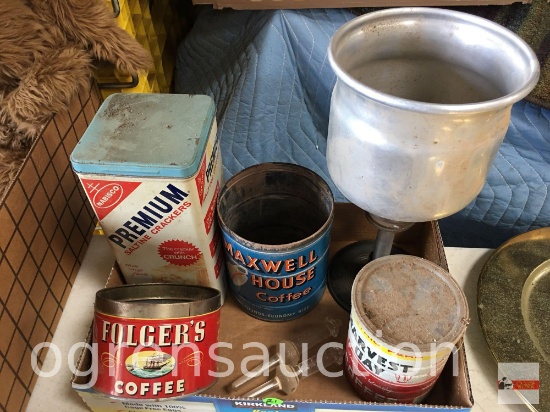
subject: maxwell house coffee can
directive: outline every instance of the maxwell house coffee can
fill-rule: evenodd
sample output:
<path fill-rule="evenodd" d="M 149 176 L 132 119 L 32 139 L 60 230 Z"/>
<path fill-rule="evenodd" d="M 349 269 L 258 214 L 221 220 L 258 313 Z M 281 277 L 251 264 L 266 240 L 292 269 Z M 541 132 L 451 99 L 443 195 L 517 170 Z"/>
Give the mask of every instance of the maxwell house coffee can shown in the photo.
<path fill-rule="evenodd" d="M 163 282 L 214 287 L 223 293 L 225 289 L 223 252 L 215 216 L 217 196 L 220 190 L 222 170 L 213 99 L 207 96 L 156 94 L 113 94 L 106 99 L 71 155 L 72 167 L 78 175 L 112 249 L 127 283 Z"/>
<path fill-rule="evenodd" d="M 97 346 L 97 379 L 94 388 L 111 396 L 147 400 L 186 396 L 199 393 L 213 385 L 216 381 L 217 363 L 216 345 L 218 341 L 221 299 L 220 292 L 216 289 L 175 284 L 140 284 L 108 288 L 98 291 L 96 295 L 93 334 L 93 341 Z"/>
<path fill-rule="evenodd" d="M 351 384 L 363 400 L 370 401 L 400 403 L 418 403 L 422 401 L 434 385 L 449 357 L 453 355 L 454 373 L 458 373 L 457 345 L 465 332 L 469 319 L 467 302 L 463 292 L 451 275 L 442 268 L 427 260 L 410 255 L 393 255 L 376 259 L 364 266 L 355 278 L 352 290 L 352 308 L 346 350 L 346 375 Z"/>
<path fill-rule="evenodd" d="M 284 163 L 264 163 L 246 169 L 235 175 L 225 184 L 220 193 L 218 204 L 218 217 L 223 235 L 224 247 L 229 274 L 229 283 L 232 294 L 243 310 L 251 316 L 267 321 L 284 321 L 293 319 L 308 313 L 319 303 L 325 290 L 331 225 L 333 221 L 333 196 L 327 183 L 313 171 L 297 165 Z"/>

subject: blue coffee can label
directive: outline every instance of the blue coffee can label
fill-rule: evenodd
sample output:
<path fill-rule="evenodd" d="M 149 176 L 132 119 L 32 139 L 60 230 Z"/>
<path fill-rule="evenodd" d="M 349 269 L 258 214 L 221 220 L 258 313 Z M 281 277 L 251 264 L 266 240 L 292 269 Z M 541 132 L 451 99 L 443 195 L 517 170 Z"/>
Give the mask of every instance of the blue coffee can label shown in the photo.
<path fill-rule="evenodd" d="M 288 245 L 270 246 L 270 250 L 251 248 L 244 244 L 237 241 L 223 230 L 224 243 L 227 265 L 230 278 L 229 283 L 233 295 L 244 311 L 254 317 L 268 321 L 284 321 L 293 319 L 305 314 L 315 307 L 321 299 L 325 290 L 328 261 L 328 250 L 330 239 L 330 225 L 327 230 L 309 244 L 303 244 L 293 249 Z"/>

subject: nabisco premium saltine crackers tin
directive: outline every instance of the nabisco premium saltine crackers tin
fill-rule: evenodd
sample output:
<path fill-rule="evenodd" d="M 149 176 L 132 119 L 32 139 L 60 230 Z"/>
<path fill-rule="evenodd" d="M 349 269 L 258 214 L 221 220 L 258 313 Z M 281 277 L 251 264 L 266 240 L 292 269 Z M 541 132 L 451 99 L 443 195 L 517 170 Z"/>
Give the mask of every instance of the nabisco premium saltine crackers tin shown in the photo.
<path fill-rule="evenodd" d="M 225 284 L 223 253 L 215 216 L 217 198 L 221 185 L 222 165 L 216 133 L 215 108 L 213 100 L 209 96 L 194 95 L 145 94 L 113 94 L 106 99 L 71 155 L 72 167 L 78 175 L 123 273 L 125 280 L 129 283 L 163 282 L 214 287 L 224 294 Z"/>

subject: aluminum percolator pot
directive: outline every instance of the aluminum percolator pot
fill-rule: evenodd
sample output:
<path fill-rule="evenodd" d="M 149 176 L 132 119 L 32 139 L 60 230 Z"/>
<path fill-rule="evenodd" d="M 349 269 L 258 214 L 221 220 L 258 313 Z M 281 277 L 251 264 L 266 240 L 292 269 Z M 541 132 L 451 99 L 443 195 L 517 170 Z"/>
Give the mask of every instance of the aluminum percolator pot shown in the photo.
<path fill-rule="evenodd" d="M 526 96 L 536 85 L 539 75 L 539 65 L 535 54 L 525 42 L 509 30 L 488 20 L 460 12 L 431 8 L 399 8 L 380 11 L 360 16 L 342 26 L 334 35 L 329 46 L 329 59 L 337 78 L 332 97 L 329 122 L 327 154 L 328 170 L 335 184 L 350 201 L 374 215 L 401 222 L 418 222 L 442 218 L 463 209 L 482 189 L 487 173 L 508 128 L 512 104 Z"/>

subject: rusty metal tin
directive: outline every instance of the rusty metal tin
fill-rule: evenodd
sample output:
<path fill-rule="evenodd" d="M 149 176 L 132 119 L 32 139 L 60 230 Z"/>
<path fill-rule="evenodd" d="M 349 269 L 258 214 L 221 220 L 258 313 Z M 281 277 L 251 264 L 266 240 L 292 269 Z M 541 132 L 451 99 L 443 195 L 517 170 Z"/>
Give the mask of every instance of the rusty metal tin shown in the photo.
<path fill-rule="evenodd" d="M 217 368 L 215 359 L 220 319 L 221 296 L 219 290 L 204 287 L 157 283 L 130 285 L 103 289 L 97 292 L 93 332 L 93 341 L 97 346 L 97 380 L 93 388 L 114 397 L 148 400 L 187 396 L 204 391 L 215 383 Z"/>
<path fill-rule="evenodd" d="M 377 259 L 364 266 L 355 279 L 352 291 L 352 309 L 346 349 L 346 375 L 354 388 L 364 400 L 405 403 L 420 403 L 435 383 L 451 353 L 456 353 L 457 343 L 464 335 L 469 319 L 468 307 L 463 291 L 449 273 L 432 262 L 418 257 L 406 255 L 393 255 Z"/>

